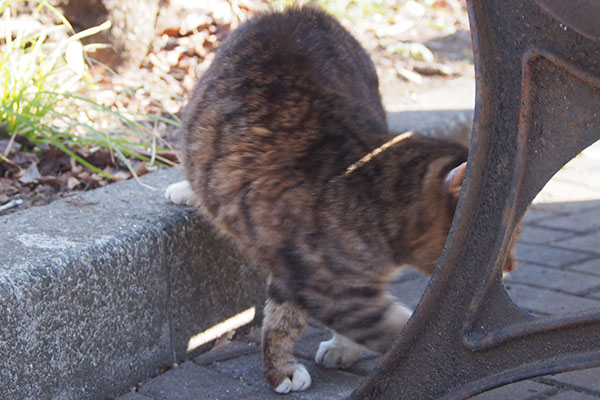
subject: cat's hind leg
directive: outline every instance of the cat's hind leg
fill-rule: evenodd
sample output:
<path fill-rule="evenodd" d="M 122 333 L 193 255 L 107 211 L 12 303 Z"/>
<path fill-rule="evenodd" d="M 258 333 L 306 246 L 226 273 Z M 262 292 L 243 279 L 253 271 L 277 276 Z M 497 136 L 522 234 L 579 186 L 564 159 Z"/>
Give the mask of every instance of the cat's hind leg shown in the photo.
<path fill-rule="evenodd" d="M 343 330 L 350 338 L 370 349 L 381 354 L 387 351 L 400 334 L 412 314 L 411 310 L 391 296 L 384 296 L 379 313 L 380 317 L 378 320 L 366 318 L 363 322 L 365 326 L 362 328 Z"/>
<path fill-rule="evenodd" d="M 347 368 L 354 364 L 361 352 L 363 347 L 350 339 L 333 331 L 333 337 L 327 341 L 321 342 L 317 351 L 315 358 L 316 363 L 320 364 L 327 368 Z"/>
<path fill-rule="evenodd" d="M 165 195 L 166 198 L 176 204 L 182 204 L 193 205 L 195 201 L 195 195 L 188 181 L 186 180 L 171 184 L 166 188 Z"/>
<path fill-rule="evenodd" d="M 358 346 L 361 345 L 381 354 L 386 351 L 398 336 L 410 317 L 412 312 L 393 297 L 383 292 L 376 294 L 365 291 L 366 296 L 362 297 L 358 295 L 339 303 L 333 297 L 330 304 L 338 304 L 338 307 L 328 305 L 324 314 L 315 316 L 342 337 L 334 337 L 329 341 L 321 343 L 316 360 L 326 366 L 335 366 L 348 367 L 358 356 Z M 327 354 L 331 351 L 331 355 Z"/>
<path fill-rule="evenodd" d="M 300 391 L 308 389 L 311 384 L 311 376 L 303 365 L 297 362 L 293 355 L 294 342 L 306 324 L 307 316 L 306 312 L 291 302 L 277 303 L 269 298 L 265 307 L 265 315 L 263 323 L 262 348 L 263 358 L 263 369 L 265 378 L 272 388 L 279 393 L 287 393 L 291 391 Z"/>

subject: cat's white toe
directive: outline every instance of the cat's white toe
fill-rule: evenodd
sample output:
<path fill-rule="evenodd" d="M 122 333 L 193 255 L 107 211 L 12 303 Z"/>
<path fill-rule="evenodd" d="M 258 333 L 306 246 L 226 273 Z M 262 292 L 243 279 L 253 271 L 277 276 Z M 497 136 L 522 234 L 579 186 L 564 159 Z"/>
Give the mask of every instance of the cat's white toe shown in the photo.
<path fill-rule="evenodd" d="M 351 340 L 341 335 L 334 333 L 334 336 L 328 341 L 321 342 L 318 349 L 315 357 L 315 361 L 327 368 L 346 368 L 352 366 L 361 353 L 362 347 Z"/>
<path fill-rule="evenodd" d="M 285 394 L 285 393 L 289 393 L 291 390 L 292 384 L 290 379 L 289 378 L 285 378 L 274 390 L 278 393 Z"/>
<path fill-rule="evenodd" d="M 165 197 L 169 200 L 176 204 L 183 204 L 192 205 L 194 196 L 195 196 L 188 181 L 187 180 L 171 184 L 167 188 L 165 192 Z"/>
<path fill-rule="evenodd" d="M 308 389 L 312 383 L 310 375 L 306 369 L 303 364 L 297 364 L 291 378 L 285 378 L 275 389 L 276 392 L 281 393 L 288 393 L 291 391 L 302 391 Z"/>

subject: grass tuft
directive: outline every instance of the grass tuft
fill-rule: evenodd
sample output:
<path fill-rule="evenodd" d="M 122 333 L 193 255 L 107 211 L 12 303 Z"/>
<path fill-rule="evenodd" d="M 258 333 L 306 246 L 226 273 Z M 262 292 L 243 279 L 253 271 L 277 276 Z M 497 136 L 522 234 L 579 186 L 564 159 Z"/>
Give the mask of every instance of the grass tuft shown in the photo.
<path fill-rule="evenodd" d="M 159 155 L 172 149 L 151 129 L 158 122 L 178 127 L 180 123 L 175 115 L 167 117 L 157 115 L 133 113 L 105 105 L 98 101 L 100 91 L 89 71 L 93 61 L 89 56 L 100 44 L 82 45 L 81 39 L 87 38 L 110 28 L 110 22 L 76 33 L 71 25 L 60 12 L 45 0 L 32 0 L 38 6 L 29 18 L 38 23 L 23 23 L 12 9 L 20 0 L 0 0 L 0 128 L 0 135 L 8 136 L 9 144 L 4 153 L 0 155 L 2 160 L 9 161 L 11 146 L 20 135 L 35 146 L 46 144 L 55 146 L 89 169 L 110 179 L 117 180 L 109 171 L 100 169 L 86 161 L 73 150 L 78 147 L 96 148 L 103 147 L 122 162 L 137 179 L 137 174 L 131 163 L 132 158 L 152 165 L 167 166 L 174 163 Z M 42 22 L 49 14 L 55 22 L 50 24 Z"/>

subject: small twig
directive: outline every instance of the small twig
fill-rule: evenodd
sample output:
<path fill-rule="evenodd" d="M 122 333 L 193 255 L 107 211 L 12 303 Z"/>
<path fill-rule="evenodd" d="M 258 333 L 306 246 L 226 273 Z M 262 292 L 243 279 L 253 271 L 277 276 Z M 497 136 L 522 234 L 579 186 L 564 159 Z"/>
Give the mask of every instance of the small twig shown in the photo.
<path fill-rule="evenodd" d="M 12 200 L 5 204 L 1 206 L 0 207 L 0 213 L 1 213 L 7 210 L 20 205 L 23 204 L 23 200 L 19 199 L 15 200 Z"/>
<path fill-rule="evenodd" d="M 7 146 L 3 155 L 5 156 L 3 157 L 8 157 L 12 149 L 16 136 L 16 132 L 11 135 L 11 136 Z"/>

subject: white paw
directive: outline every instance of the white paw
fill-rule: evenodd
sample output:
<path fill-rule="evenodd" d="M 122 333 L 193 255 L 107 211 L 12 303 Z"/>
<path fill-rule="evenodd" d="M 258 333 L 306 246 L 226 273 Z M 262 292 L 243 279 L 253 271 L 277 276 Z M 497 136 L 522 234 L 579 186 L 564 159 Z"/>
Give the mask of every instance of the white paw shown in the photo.
<path fill-rule="evenodd" d="M 183 204 L 192 205 L 193 203 L 194 193 L 191 188 L 188 180 L 175 183 L 168 186 L 165 192 L 165 197 L 169 200 L 176 204 Z"/>
<path fill-rule="evenodd" d="M 362 346 L 345 337 L 334 332 L 334 336 L 329 341 L 321 342 L 318 349 L 315 357 L 315 361 L 327 368 L 346 368 L 351 366 L 356 361 L 360 354 L 362 349 Z"/>
<path fill-rule="evenodd" d="M 291 391 L 301 391 L 305 390 L 309 388 L 311 384 L 311 379 L 310 375 L 306 369 L 303 364 L 296 364 L 295 369 L 292 375 L 292 378 L 285 378 L 275 389 L 276 392 L 281 393 L 288 393 Z"/>

